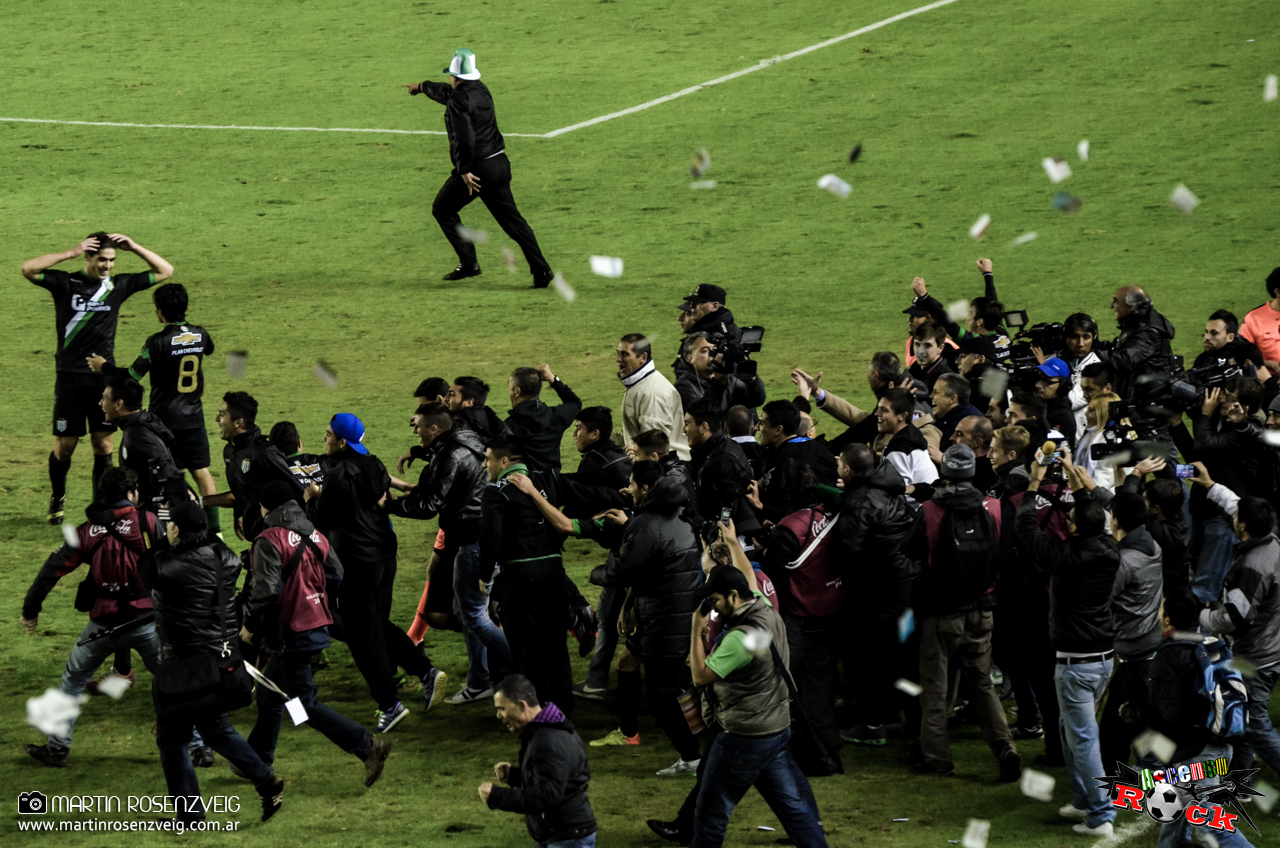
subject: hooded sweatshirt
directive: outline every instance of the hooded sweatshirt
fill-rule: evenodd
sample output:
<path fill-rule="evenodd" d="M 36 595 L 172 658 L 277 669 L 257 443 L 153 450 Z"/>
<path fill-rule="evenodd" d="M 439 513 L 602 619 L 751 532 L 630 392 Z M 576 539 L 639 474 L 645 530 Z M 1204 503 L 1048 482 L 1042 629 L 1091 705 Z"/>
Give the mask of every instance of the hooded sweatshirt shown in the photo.
<path fill-rule="evenodd" d="M 170 447 L 174 438 L 173 434 L 157 416 L 146 410 L 120 417 L 115 423 L 123 430 L 120 445 L 120 465 L 134 471 L 138 477 L 140 505 L 147 509 L 168 501 L 176 501 L 183 493 L 185 483 L 173 460 Z"/>
<path fill-rule="evenodd" d="M 1125 660 L 1138 660 L 1150 657 L 1160 645 L 1161 635 L 1159 612 L 1163 591 L 1163 570 L 1161 549 L 1144 525 L 1128 533 L 1118 544 L 1120 562 L 1114 580 L 1111 601 L 1111 619 L 1115 634 L 1115 649 L 1118 656 Z"/>

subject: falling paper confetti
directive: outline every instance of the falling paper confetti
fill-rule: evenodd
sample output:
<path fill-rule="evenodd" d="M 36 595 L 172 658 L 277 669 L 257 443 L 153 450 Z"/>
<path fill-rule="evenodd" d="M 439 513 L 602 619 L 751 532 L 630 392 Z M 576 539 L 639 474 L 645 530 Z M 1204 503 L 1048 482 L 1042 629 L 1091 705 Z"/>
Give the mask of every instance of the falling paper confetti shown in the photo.
<path fill-rule="evenodd" d="M 984 214 L 969 228 L 969 233 L 970 237 L 976 240 L 981 240 L 985 234 L 991 222 L 991 218 L 989 214 Z"/>
<path fill-rule="evenodd" d="M 1266 79 L 1264 86 L 1264 102 L 1274 102 L 1280 94 L 1280 90 L 1278 90 L 1278 82 L 1277 75 L 1269 75 Z"/>
<path fill-rule="evenodd" d="M 1028 232 L 1019 237 L 1012 242 L 1013 247 L 1025 244 L 1036 239 L 1037 237 L 1037 232 Z"/>
<path fill-rule="evenodd" d="M 1078 157 L 1083 161 L 1087 161 L 1089 158 L 1089 154 L 1090 146 L 1088 140 L 1083 140 L 1078 143 L 1077 148 Z"/>
<path fill-rule="evenodd" d="M 1149 753 L 1154 754 L 1161 763 L 1167 764 L 1172 761 L 1176 748 L 1175 743 L 1163 735 L 1153 730 L 1147 730 L 1133 741 L 1134 750 L 1140 755 L 1144 756 Z"/>
<path fill-rule="evenodd" d="M 1072 214 L 1076 214 L 1082 206 L 1082 200 L 1076 196 L 1064 191 L 1060 191 L 1055 196 L 1052 203 L 1054 209 Z"/>
<path fill-rule="evenodd" d="M 1007 387 L 1008 381 L 1008 373 L 1000 368 L 993 367 L 986 369 L 981 379 L 982 394 L 989 398 L 995 398 L 1002 397 Z"/>
<path fill-rule="evenodd" d="M 1185 185 L 1179 184 L 1170 195 L 1169 202 L 1178 209 L 1189 215 L 1193 212 L 1194 208 L 1199 205 L 1200 201 Z"/>
<path fill-rule="evenodd" d="M 767 826 L 761 825 L 757 827 L 757 831 L 774 832 L 777 829 Z"/>
<path fill-rule="evenodd" d="M 909 822 L 909 818 L 894 818 L 892 821 L 896 823 L 900 823 Z"/>
<path fill-rule="evenodd" d="M 242 379 L 245 373 L 247 362 L 247 351 L 233 351 L 228 354 L 226 368 L 228 376 L 237 379 Z"/>
<path fill-rule="evenodd" d="M 1042 161 L 1042 165 L 1046 173 L 1054 184 L 1059 183 L 1065 180 L 1071 176 L 1071 170 L 1068 163 L 1064 160 L 1046 157 Z"/>
<path fill-rule="evenodd" d="M 473 244 L 479 244 L 487 242 L 488 236 L 486 231 L 469 228 L 464 225 L 460 224 L 457 227 L 457 232 L 460 238 Z"/>
<path fill-rule="evenodd" d="M 967 321 L 969 313 L 970 302 L 966 300 L 960 300 L 948 305 L 946 309 L 949 318 L 956 323 L 961 323 Z"/>
<path fill-rule="evenodd" d="M 515 273 L 517 272 L 517 268 L 516 257 L 513 251 L 508 247 L 503 246 L 502 250 L 503 262 L 508 271 Z"/>
<path fill-rule="evenodd" d="M 62 528 L 65 541 L 68 546 L 74 549 L 80 548 L 79 536 L 76 528 L 69 524 L 63 523 Z"/>
<path fill-rule="evenodd" d="M 1264 814 L 1270 814 L 1277 802 L 1274 789 L 1264 781 L 1256 780 L 1252 787 L 1264 794 L 1260 796 L 1249 796 L 1254 798 L 1254 802 Z"/>
<path fill-rule="evenodd" d="M 1228 667 L 1240 673 L 1243 678 L 1251 678 L 1255 676 L 1257 672 L 1257 668 L 1256 664 L 1242 657 L 1236 656 L 1228 663 Z"/>
<path fill-rule="evenodd" d="M 120 699 L 127 690 L 131 688 L 132 684 L 127 677 L 122 676 L 115 674 L 111 674 L 102 679 L 99 683 L 98 690 L 101 694 L 107 695 L 113 699 Z"/>
<path fill-rule="evenodd" d="M 990 821 L 970 819 L 962 841 L 963 848 L 986 848 L 987 841 L 990 829 Z"/>
<path fill-rule="evenodd" d="M 62 737 L 69 735 L 72 721 L 78 716 L 82 705 L 88 698 L 83 695 L 76 697 L 70 696 L 56 689 L 49 689 L 41 696 L 27 700 L 27 721 L 41 732 L 50 735 Z"/>
<path fill-rule="evenodd" d="M 689 172 L 692 177 L 696 179 L 702 176 L 711 167 L 711 159 L 708 150 L 703 147 L 695 156 L 691 162 L 689 168 Z"/>
<path fill-rule="evenodd" d="M 899 617 L 897 623 L 898 638 L 900 643 L 905 643 L 913 632 L 915 628 L 914 614 L 912 608 L 907 608 Z"/>
<path fill-rule="evenodd" d="M 622 258 L 596 255 L 589 256 L 592 271 L 597 275 L 610 278 L 620 278 L 623 272 L 623 262 Z"/>
<path fill-rule="evenodd" d="M 1020 781 L 1021 793 L 1028 797 L 1045 802 L 1052 802 L 1055 780 L 1052 776 L 1030 769 L 1024 769 Z"/>
<path fill-rule="evenodd" d="M 912 697 L 917 697 L 922 692 L 922 688 L 917 684 L 904 678 L 896 681 L 894 685 L 900 691 Z"/>
<path fill-rule="evenodd" d="M 862 145 L 859 143 L 854 146 L 849 152 L 849 162 L 852 164 L 857 162 L 862 152 Z"/>
<path fill-rule="evenodd" d="M 575 300 L 576 294 L 573 288 L 567 283 L 559 272 L 555 272 L 552 285 L 555 290 L 562 298 L 571 303 Z"/>
<path fill-rule="evenodd" d="M 338 375 L 326 362 L 320 360 L 315 363 L 313 370 L 313 375 L 328 388 L 332 389 L 337 387 L 338 383 Z"/>
<path fill-rule="evenodd" d="M 762 656 L 769 653 L 772 642 L 772 635 L 767 631 L 754 628 L 744 628 L 742 644 L 745 649 L 757 656 Z"/>
<path fill-rule="evenodd" d="M 1268 430 L 1263 430 L 1262 437 L 1265 442 L 1271 446 L 1280 447 L 1280 431 Z"/>
<path fill-rule="evenodd" d="M 700 181 L 691 183 L 689 188 L 696 190 L 713 189 L 716 185 L 716 180 L 707 180 L 705 181 Z"/>
<path fill-rule="evenodd" d="M 842 199 L 846 199 L 851 193 L 852 189 L 851 185 L 833 174 L 826 174 L 818 180 L 817 184 L 819 188 L 829 191 Z"/>

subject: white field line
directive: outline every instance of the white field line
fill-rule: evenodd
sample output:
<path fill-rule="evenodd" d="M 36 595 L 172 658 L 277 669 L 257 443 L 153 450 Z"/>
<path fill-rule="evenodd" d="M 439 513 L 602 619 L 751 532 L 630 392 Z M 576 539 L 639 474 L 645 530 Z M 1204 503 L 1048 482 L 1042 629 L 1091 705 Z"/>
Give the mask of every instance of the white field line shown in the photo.
<path fill-rule="evenodd" d="M 1095 843 L 1091 848 L 1113 848 L 1145 832 L 1156 824 L 1148 815 L 1123 827 L 1115 829 L 1113 836 L 1104 838 Z"/>
<path fill-rule="evenodd" d="M 755 65 L 641 104 L 542 134 L 504 133 L 505 136 L 527 138 L 551 138 L 645 110 L 738 78 L 884 27 L 901 20 L 951 4 L 959 0 L 938 0 L 932 3 L 898 14 L 853 31 L 786 54 L 761 61 Z M 357 133 L 418 135 L 445 135 L 445 131 L 362 128 L 339 128 L 221 125 L 163 124 L 0 117 L 0 123 L 7 122 L 112 127 L 169 129 Z"/>

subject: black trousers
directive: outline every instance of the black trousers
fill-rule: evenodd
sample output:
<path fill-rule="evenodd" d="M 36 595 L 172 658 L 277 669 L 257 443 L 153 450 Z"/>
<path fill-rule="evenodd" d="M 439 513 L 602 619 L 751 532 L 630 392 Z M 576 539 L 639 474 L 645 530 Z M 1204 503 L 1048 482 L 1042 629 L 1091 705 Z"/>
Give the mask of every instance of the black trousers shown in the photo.
<path fill-rule="evenodd" d="M 432 213 L 463 265 L 477 264 L 475 246 L 458 235 L 458 230 L 461 220 L 457 213 L 478 196 L 501 228 L 521 249 L 531 272 L 537 277 L 551 270 L 541 252 L 532 229 L 520 213 L 511 192 L 511 171 L 509 158 L 503 153 L 474 164 L 472 172 L 479 180 L 481 188 L 478 194 L 471 194 L 457 171 L 453 172 L 440 189 L 433 203 Z"/>
<path fill-rule="evenodd" d="M 405 632 L 389 621 L 397 562 L 393 559 L 357 562 L 344 560 L 346 575 L 339 592 L 339 609 L 342 619 L 342 635 L 379 709 L 388 712 L 399 699 L 393 677 L 397 666 L 420 678 L 429 673 L 432 665 L 424 649 L 415 645 Z"/>
<path fill-rule="evenodd" d="M 679 703 L 679 696 L 692 686 L 691 675 L 684 656 L 666 657 L 642 657 L 644 680 L 649 708 L 655 720 L 676 749 L 681 759 L 690 762 L 700 759 L 698 741 L 691 731 Z M 639 694 L 639 672 L 635 672 L 635 690 L 624 692 L 625 675 L 620 674 L 618 694 L 620 699 L 621 727 L 625 735 L 634 735 L 638 730 Z"/>
<path fill-rule="evenodd" d="M 571 715 L 574 705 L 572 672 L 566 640 L 566 616 L 563 566 L 503 566 L 499 581 L 499 609 L 503 630 L 511 648 L 514 671 L 528 678 L 534 685 L 540 700 L 553 702 L 567 715 Z"/>
<path fill-rule="evenodd" d="M 798 698 L 813 731 L 822 738 L 830 749 L 837 750 L 841 743 L 837 721 L 835 702 L 837 684 L 836 663 L 843 635 L 839 625 L 843 616 L 835 615 L 818 618 L 803 618 L 789 614 L 783 614 L 789 651 L 789 669 L 796 683 Z"/>
<path fill-rule="evenodd" d="M 1145 704 L 1148 698 L 1150 671 L 1155 660 L 1116 661 L 1099 723 L 1099 744 L 1102 764 L 1107 774 L 1114 774 L 1117 763 L 1129 763 L 1131 756 L 1131 745 L 1133 738 L 1141 732 L 1142 728 L 1129 726 L 1120 718 L 1119 707 L 1126 702 L 1137 708 Z"/>

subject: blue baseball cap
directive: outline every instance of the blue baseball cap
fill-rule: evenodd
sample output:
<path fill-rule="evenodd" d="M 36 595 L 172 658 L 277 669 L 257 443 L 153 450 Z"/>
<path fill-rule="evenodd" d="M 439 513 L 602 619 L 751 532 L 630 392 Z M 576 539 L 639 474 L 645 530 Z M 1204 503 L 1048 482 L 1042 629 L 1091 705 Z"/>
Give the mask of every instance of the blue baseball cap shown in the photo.
<path fill-rule="evenodd" d="M 1051 357 L 1039 366 L 1039 370 L 1046 375 L 1053 378 L 1069 378 L 1071 374 L 1070 366 L 1063 360 L 1057 357 Z"/>
<path fill-rule="evenodd" d="M 368 450 L 362 443 L 365 433 L 365 427 L 358 417 L 350 413 L 338 413 L 331 420 L 330 427 L 335 436 L 346 441 L 348 447 L 357 453 L 364 455 L 368 455 Z"/>

